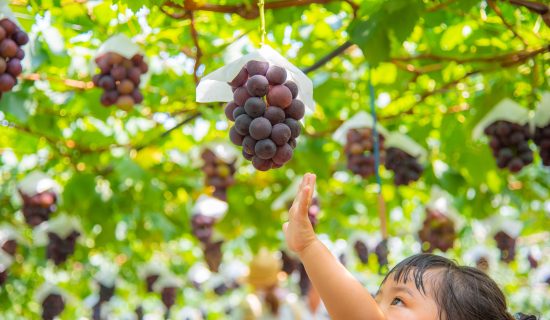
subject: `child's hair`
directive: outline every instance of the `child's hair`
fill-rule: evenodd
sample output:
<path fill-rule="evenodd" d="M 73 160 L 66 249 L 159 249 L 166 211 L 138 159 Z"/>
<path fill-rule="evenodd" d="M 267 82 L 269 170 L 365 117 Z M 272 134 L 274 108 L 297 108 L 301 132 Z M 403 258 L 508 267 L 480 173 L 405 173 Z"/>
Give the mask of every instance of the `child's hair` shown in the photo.
<path fill-rule="evenodd" d="M 440 256 L 429 254 L 418 254 L 405 259 L 393 268 L 386 276 L 382 284 L 392 275 L 394 281 L 404 283 L 408 281 L 414 281 L 416 287 L 422 294 L 426 294 L 425 280 L 424 276 L 427 271 L 441 271 L 439 276 L 434 278 L 433 287 L 433 295 L 439 309 L 439 318 L 447 320 L 485 320 L 489 319 L 498 320 L 536 320 L 535 316 L 519 314 L 514 317 L 508 312 L 505 296 L 493 280 L 483 272 L 475 268 L 464 266 L 460 266 L 455 262 Z"/>

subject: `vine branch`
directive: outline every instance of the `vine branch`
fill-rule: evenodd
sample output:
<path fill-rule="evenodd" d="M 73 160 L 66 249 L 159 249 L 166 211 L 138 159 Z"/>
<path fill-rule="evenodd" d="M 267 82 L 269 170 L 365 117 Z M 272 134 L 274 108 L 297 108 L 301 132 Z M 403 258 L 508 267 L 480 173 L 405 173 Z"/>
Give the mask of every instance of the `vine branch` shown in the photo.
<path fill-rule="evenodd" d="M 504 17 L 501 10 L 494 1 L 495 0 L 487 0 L 488 5 L 492 8 L 492 9 L 499 17 L 502 22 L 514 35 L 517 38 L 527 47 L 528 47 L 528 43 L 515 29 Z"/>
<path fill-rule="evenodd" d="M 244 4 L 232 5 L 201 3 L 196 2 L 193 0 L 185 0 L 181 5 L 168 1 L 161 6 L 161 10 L 165 11 L 162 7 L 168 7 L 180 10 L 183 12 L 172 12 L 168 13 L 169 16 L 176 19 L 185 19 L 189 17 L 185 12 L 196 11 L 204 11 L 220 13 L 236 14 L 245 19 L 251 20 L 259 17 L 259 11 L 257 7 Z M 279 9 L 291 7 L 305 6 L 313 4 L 326 4 L 332 2 L 343 2 L 350 5 L 354 13 L 359 9 L 359 5 L 350 0 L 283 0 L 281 1 L 269 2 L 265 4 L 265 9 L 268 10 Z"/>
<path fill-rule="evenodd" d="M 198 69 L 200 65 L 201 61 L 202 54 L 202 50 L 200 46 L 198 37 L 198 33 L 196 29 L 194 13 L 193 12 L 189 12 L 190 22 L 190 26 L 191 36 L 196 49 L 195 58 L 195 62 L 194 66 L 193 75 L 196 86 L 198 86 L 200 80 L 198 76 Z"/>

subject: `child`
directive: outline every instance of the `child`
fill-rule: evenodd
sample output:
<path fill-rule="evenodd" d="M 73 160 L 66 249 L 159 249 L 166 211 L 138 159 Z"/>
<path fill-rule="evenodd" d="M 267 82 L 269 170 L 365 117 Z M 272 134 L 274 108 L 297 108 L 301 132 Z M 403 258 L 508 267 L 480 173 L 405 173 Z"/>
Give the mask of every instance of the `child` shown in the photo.
<path fill-rule="evenodd" d="M 474 268 L 460 266 L 445 258 L 429 254 L 420 254 L 407 258 L 391 270 L 384 280 L 374 299 L 316 237 L 308 216 L 308 207 L 311 200 L 316 176 L 306 173 L 300 186 L 298 194 L 289 212 L 289 221 L 283 227 L 288 247 L 299 255 L 312 283 L 319 293 L 329 313 L 334 320 L 437 320 L 511 320 L 515 319 L 507 310 L 505 297 L 495 282 L 482 272 Z M 516 319 L 529 320 L 537 320 L 534 316 L 519 315 Z"/>

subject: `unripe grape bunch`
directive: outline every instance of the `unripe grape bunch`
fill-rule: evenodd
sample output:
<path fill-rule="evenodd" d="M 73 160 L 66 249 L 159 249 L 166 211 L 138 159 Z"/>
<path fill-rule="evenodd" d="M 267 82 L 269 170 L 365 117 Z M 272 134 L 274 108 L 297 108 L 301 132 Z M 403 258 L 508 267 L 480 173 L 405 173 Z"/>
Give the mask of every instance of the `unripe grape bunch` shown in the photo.
<path fill-rule="evenodd" d="M 215 188 L 213 195 L 220 200 L 227 201 L 227 189 L 231 186 L 235 184 L 234 174 L 236 173 L 236 169 L 235 162 L 229 163 L 218 157 L 215 153 L 208 149 L 203 151 L 201 156 L 203 160 L 203 164 L 202 169 L 205 174 L 205 185 L 212 186 Z"/>
<path fill-rule="evenodd" d="M 535 129 L 534 140 L 535 144 L 539 147 L 539 153 L 541 157 L 544 166 L 550 166 L 550 123 L 544 127 L 538 127 Z"/>
<path fill-rule="evenodd" d="M 301 120 L 305 113 L 305 104 L 300 100 L 296 99 L 298 94 L 298 85 L 292 81 L 287 81 L 287 72 L 284 68 L 261 61 L 251 60 L 243 67 L 235 78 L 230 82 L 234 95 L 233 100 L 226 105 L 225 112 L 227 118 L 235 123 L 229 132 L 230 139 L 236 146 L 242 146 L 242 153 L 245 159 L 249 160 L 257 170 L 264 171 L 281 167 L 291 159 L 296 145 L 296 139 L 301 133 Z"/>
<path fill-rule="evenodd" d="M 29 36 L 12 21 L 6 18 L 5 18 L 0 21 L 0 99 L 3 93 L 11 91 L 13 87 L 17 84 L 17 76 L 21 75 L 22 69 L 21 61 L 26 56 L 21 47 L 29 42 Z"/>
<path fill-rule="evenodd" d="M 102 106 L 110 106 L 115 105 L 121 109 L 126 110 L 131 110 L 134 105 L 143 102 L 143 96 L 139 89 L 142 74 L 145 74 L 148 70 L 148 66 L 144 59 L 143 55 L 139 54 L 134 55 L 130 60 L 117 53 L 112 52 L 108 52 L 94 59 L 101 72 L 93 77 L 93 82 L 95 86 L 105 90 L 100 99 Z"/>
<path fill-rule="evenodd" d="M 457 236 L 456 234 L 454 222 L 446 215 L 438 210 L 427 208 L 426 211 L 426 217 L 423 223 L 423 227 L 419 232 L 419 237 L 423 245 L 422 248 L 424 252 L 433 252 L 433 250 L 438 249 L 445 252 L 454 246 L 454 242 Z"/>
<path fill-rule="evenodd" d="M 357 129 L 352 129 L 348 130 L 345 148 L 345 152 L 348 159 L 347 168 L 355 174 L 359 175 L 364 178 L 367 178 L 374 175 L 375 171 L 374 140 L 373 132 L 371 128 L 361 128 Z M 379 136 L 380 163 L 384 163 L 385 159 L 384 138 L 381 134 Z"/>
<path fill-rule="evenodd" d="M 522 125 L 506 121 L 497 121 L 485 128 L 484 132 L 491 139 L 489 144 L 493 154 L 497 161 L 497 166 L 502 169 L 507 168 L 513 173 L 517 173 L 524 167 L 533 162 L 533 153 L 529 145 L 529 140 L 531 136 L 528 125 Z"/>
<path fill-rule="evenodd" d="M 395 175 L 394 178 L 394 184 L 398 186 L 401 185 L 407 185 L 413 182 L 418 180 L 422 174 L 424 170 L 423 166 L 419 163 L 418 159 L 412 156 L 406 152 L 398 148 L 394 147 L 389 147 L 386 152 L 385 167 L 388 169 L 393 171 Z"/>

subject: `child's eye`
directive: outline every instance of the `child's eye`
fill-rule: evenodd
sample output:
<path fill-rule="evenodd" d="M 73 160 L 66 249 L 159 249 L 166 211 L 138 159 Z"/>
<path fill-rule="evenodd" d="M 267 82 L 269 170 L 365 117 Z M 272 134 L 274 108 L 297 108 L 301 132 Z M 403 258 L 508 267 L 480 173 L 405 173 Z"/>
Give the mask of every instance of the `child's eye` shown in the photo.
<path fill-rule="evenodd" d="M 397 298 L 394 298 L 391 304 L 392 305 L 403 305 L 404 303 L 401 299 L 396 297 Z"/>

